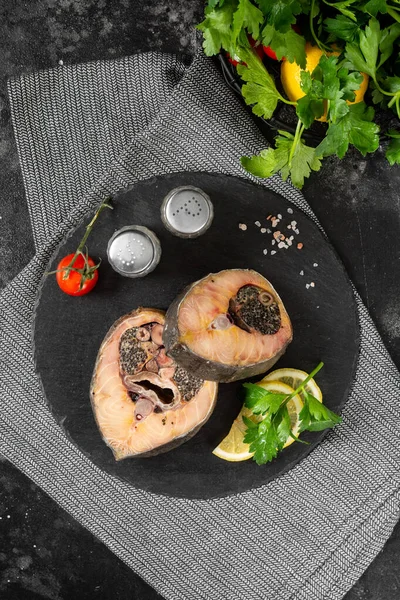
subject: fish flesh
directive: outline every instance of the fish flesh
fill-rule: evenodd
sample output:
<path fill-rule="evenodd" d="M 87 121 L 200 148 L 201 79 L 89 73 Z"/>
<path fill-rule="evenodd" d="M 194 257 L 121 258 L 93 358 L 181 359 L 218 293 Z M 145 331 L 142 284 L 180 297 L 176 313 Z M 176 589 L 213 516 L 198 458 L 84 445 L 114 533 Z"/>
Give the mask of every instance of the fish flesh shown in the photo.
<path fill-rule="evenodd" d="M 189 286 L 181 295 L 176 298 L 167 311 L 163 339 L 168 356 L 172 357 L 176 362 L 195 376 L 221 382 L 229 382 L 251 377 L 265 372 L 270 369 L 285 351 L 293 336 L 291 321 L 281 299 L 271 283 L 256 271 L 245 269 L 230 269 L 209 275 Z"/>
<path fill-rule="evenodd" d="M 152 456 L 172 449 L 192 437 L 210 417 L 216 401 L 218 384 L 203 380 L 187 372 L 166 354 L 163 344 L 164 312 L 150 308 L 138 308 L 115 322 L 106 335 L 99 350 L 92 379 L 90 391 L 92 407 L 97 424 L 104 440 L 111 449 L 116 460 L 134 456 Z"/>

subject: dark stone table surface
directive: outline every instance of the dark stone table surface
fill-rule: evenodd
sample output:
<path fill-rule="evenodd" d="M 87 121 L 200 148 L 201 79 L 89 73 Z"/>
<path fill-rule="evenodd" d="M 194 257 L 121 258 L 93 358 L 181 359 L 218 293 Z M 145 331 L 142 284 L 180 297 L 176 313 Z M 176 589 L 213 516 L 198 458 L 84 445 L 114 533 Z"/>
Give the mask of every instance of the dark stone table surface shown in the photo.
<path fill-rule="evenodd" d="M 4 287 L 28 262 L 34 250 L 24 190 L 12 128 L 6 86 L 8 77 L 60 64 L 118 57 L 140 51 L 155 49 L 166 51 L 190 51 L 194 36 L 192 25 L 200 20 L 203 6 L 201 1 L 165 0 L 29 0 L 3 0 L 0 4 L 0 186 L 3 191 L 0 203 L 0 286 Z M 137 600 L 154 600 L 162 598 L 34 484 L 3 458 L 0 462 L 0 599 L 5 600 L 66 600 L 72 598 L 94 600 L 133 598 Z M 365 159 L 351 151 L 344 160 L 328 159 L 319 173 L 313 175 L 304 187 L 304 194 L 325 227 L 373 318 L 395 363 L 400 367 L 400 285 L 399 281 L 400 237 L 400 168 L 389 168 L 381 148 L 376 154 Z M 400 557 L 400 526 L 396 526 L 391 537 L 382 551 L 346 596 L 346 600 L 398 600 L 400 596 L 398 568 Z"/>

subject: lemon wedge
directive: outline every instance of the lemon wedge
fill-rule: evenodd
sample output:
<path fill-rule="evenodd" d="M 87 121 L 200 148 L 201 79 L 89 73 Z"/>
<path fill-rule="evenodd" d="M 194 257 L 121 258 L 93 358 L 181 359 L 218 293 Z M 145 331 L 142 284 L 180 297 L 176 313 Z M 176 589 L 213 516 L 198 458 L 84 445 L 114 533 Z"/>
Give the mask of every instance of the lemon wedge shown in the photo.
<path fill-rule="evenodd" d="M 238 462 L 250 459 L 255 454 L 250 451 L 250 446 L 243 441 L 245 432 L 247 428 L 243 421 L 243 416 L 247 417 L 255 422 L 259 422 L 263 420 L 263 415 L 254 415 L 251 410 L 243 406 L 237 417 L 234 421 L 228 434 L 213 451 L 214 455 L 224 460 L 231 462 Z M 303 406 L 303 403 L 300 396 L 297 394 L 288 402 L 287 407 L 291 423 L 291 428 L 293 435 L 297 436 L 299 428 L 299 414 Z M 278 381 L 266 381 L 264 379 L 256 385 L 258 385 L 267 391 L 289 395 L 293 393 L 294 389 L 285 383 Z M 289 437 L 284 446 L 284 448 L 294 442 L 293 438 Z"/>

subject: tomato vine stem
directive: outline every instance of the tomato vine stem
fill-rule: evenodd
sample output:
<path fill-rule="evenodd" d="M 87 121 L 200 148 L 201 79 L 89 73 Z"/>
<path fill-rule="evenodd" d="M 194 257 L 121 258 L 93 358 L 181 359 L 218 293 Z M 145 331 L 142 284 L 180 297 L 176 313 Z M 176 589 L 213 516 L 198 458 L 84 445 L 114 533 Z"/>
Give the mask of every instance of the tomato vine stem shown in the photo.
<path fill-rule="evenodd" d="M 113 208 L 110 203 L 112 199 L 111 197 L 107 197 L 102 203 L 98 209 L 90 222 L 86 227 L 85 233 L 80 242 L 78 246 L 72 259 L 67 267 L 65 267 L 64 272 L 63 279 L 67 279 L 72 268 L 77 258 L 80 254 L 84 257 L 85 263 L 87 262 L 84 255 L 83 250 L 85 246 L 87 240 L 91 232 L 96 221 L 104 209 L 108 208 L 112 210 Z"/>

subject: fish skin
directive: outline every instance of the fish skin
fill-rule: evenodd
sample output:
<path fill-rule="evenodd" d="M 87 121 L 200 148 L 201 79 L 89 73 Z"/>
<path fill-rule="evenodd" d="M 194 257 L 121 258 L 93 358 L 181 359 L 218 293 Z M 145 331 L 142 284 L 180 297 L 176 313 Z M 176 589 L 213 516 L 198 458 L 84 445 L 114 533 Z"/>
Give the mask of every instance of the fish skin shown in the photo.
<path fill-rule="evenodd" d="M 283 354 L 293 337 L 292 325 L 282 301 L 271 283 L 257 272 L 247 269 L 231 269 L 216 273 L 212 273 L 187 287 L 172 303 L 167 311 L 163 339 L 168 355 L 184 368 L 195 376 L 223 383 L 231 382 L 261 374 L 271 369 Z M 249 333 L 233 324 L 231 328 L 221 331 L 210 330 L 209 325 L 217 315 L 228 312 L 230 298 L 235 296 L 239 288 L 250 284 L 258 286 L 273 294 L 279 307 L 281 316 L 281 326 L 278 332 L 274 334 Z M 215 282 L 220 283 L 220 289 L 215 289 Z M 204 311 L 201 301 L 204 297 Z"/>
<path fill-rule="evenodd" d="M 155 309 L 139 308 L 117 320 L 108 331 L 99 349 L 90 387 L 91 403 L 96 422 L 104 441 L 110 447 L 116 461 L 135 456 L 148 457 L 166 452 L 180 445 L 195 435 L 212 414 L 216 401 L 218 385 L 206 380 L 197 395 L 188 402 L 184 402 L 173 409 L 160 413 L 152 413 L 141 421 L 137 421 L 135 417 L 136 403 L 131 400 L 119 369 L 119 340 L 124 330 L 153 322 L 164 324 L 165 312 Z M 173 362 L 173 367 L 165 367 L 160 375 L 165 381 L 166 375 L 172 376 L 177 366 Z M 153 374 L 144 372 L 143 378 L 151 379 Z M 177 391 L 176 386 L 170 385 Z M 165 417 L 165 424 L 161 422 Z"/>

